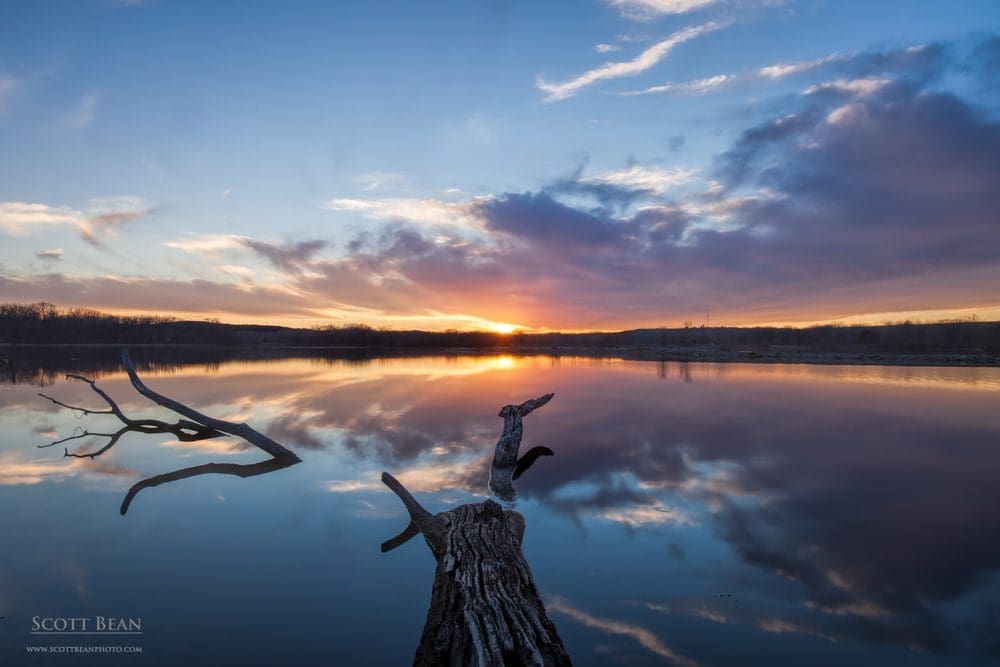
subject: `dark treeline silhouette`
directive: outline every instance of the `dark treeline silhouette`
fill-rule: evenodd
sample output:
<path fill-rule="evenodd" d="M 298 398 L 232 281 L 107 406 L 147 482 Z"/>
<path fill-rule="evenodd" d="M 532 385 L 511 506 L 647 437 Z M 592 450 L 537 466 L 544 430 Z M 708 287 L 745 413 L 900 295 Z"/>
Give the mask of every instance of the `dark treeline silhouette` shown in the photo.
<path fill-rule="evenodd" d="M 380 329 L 361 324 L 299 328 L 265 325 L 226 324 L 215 321 L 189 321 L 153 316 L 118 316 L 87 309 L 60 309 L 48 303 L 25 304 L 0 304 L 0 343 L 10 346 L 58 344 L 85 344 L 185 346 L 194 345 L 233 348 L 337 348 L 363 350 L 450 348 L 481 350 L 503 349 L 529 351 L 641 350 L 649 354 L 685 351 L 694 359 L 703 354 L 710 357 L 754 359 L 766 354 L 773 358 L 807 352 L 874 355 L 876 362 L 880 355 L 963 355 L 981 357 L 971 361 L 994 363 L 1000 352 L 1000 322 L 980 322 L 973 319 L 927 323 L 908 322 L 868 326 L 823 325 L 805 328 L 783 327 L 698 327 L 638 329 L 618 332 L 553 333 L 438 332 Z"/>

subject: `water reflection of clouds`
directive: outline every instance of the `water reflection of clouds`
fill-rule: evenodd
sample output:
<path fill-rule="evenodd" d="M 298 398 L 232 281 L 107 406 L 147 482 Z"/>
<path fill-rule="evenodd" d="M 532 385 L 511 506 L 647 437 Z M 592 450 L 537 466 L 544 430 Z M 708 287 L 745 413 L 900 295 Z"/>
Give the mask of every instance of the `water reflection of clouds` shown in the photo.
<path fill-rule="evenodd" d="M 565 377 L 548 377 L 560 399 L 546 415 L 532 423 L 528 439 L 553 446 L 557 457 L 525 477 L 521 496 L 576 516 L 616 520 L 634 529 L 668 522 L 643 521 L 674 496 L 696 500 L 716 516 L 711 526 L 746 563 L 794 581 L 800 588 L 803 619 L 777 618 L 754 622 L 761 630 L 891 642 L 940 650 L 950 646 L 946 606 L 969 591 L 977 577 L 1000 566 L 999 520 L 991 514 L 1000 497 L 995 485 L 1000 461 L 991 448 L 999 429 L 989 396 L 995 382 L 962 382 L 963 391 L 953 391 L 950 382 L 965 369 L 947 369 L 935 380 L 932 370 L 876 370 L 871 378 L 861 369 L 833 369 L 832 380 L 823 376 L 824 369 L 734 368 L 721 378 L 708 367 L 695 370 L 692 384 L 653 391 L 641 366 L 601 366 L 599 378 L 592 368 L 564 364 Z M 383 442 L 385 460 L 413 458 L 449 442 L 489 444 L 490 421 L 478 423 L 476 415 L 491 415 L 499 400 L 484 400 L 491 376 L 454 386 L 444 379 L 405 393 L 408 407 L 375 422 L 331 420 L 361 439 L 364 433 Z M 468 488 L 465 472 L 443 467 L 415 482 L 428 491 L 454 486 Z M 538 384 L 537 367 L 521 373 L 522 393 L 532 393 Z M 381 393 L 381 405 L 393 406 L 393 399 Z M 324 400 L 338 403 L 335 390 Z M 638 483 L 622 482 L 625 474 Z"/>
<path fill-rule="evenodd" d="M 202 407 L 238 413 L 289 447 L 346 456 L 345 475 L 327 476 L 326 490 L 379 508 L 376 467 L 404 468 L 398 478 L 411 490 L 422 493 L 483 492 L 489 458 L 502 422 L 495 416 L 499 405 L 552 390 L 558 398 L 527 425 L 525 448 L 541 443 L 555 450 L 520 480 L 520 498 L 581 523 L 599 521 L 676 538 L 678 528 L 720 539 L 740 562 L 760 574 L 744 585 L 773 609 L 767 611 L 650 599 L 644 602 L 715 623 L 744 624 L 766 632 L 885 642 L 943 651 L 970 640 L 956 637 L 956 626 L 982 578 L 1000 569 L 1000 485 L 1000 453 L 995 449 L 1000 421 L 994 406 L 999 373 L 988 369 L 899 369 L 844 367 L 679 365 L 535 358 L 496 358 L 481 360 L 404 359 L 367 365 L 294 362 L 287 365 L 222 366 L 218 375 L 188 372 L 151 378 L 158 388 Z M 57 477 L 82 466 L 13 458 L 8 479 Z M 128 395 L 127 380 L 109 376 L 101 384 L 118 396 Z M 29 405 L 51 426 L 52 411 L 22 395 L 16 404 Z M 997 615 L 981 614 L 978 633 L 988 637 Z M 675 541 L 669 554 L 687 551 Z M 358 503 L 358 513 L 377 511 Z M 768 576 L 788 582 L 777 587 Z"/>
<path fill-rule="evenodd" d="M 566 599 L 560 596 L 553 596 L 545 601 L 549 611 L 567 616 L 582 624 L 599 630 L 608 634 L 629 636 L 650 652 L 680 667 L 696 667 L 697 662 L 679 654 L 664 643 L 661 639 L 648 629 L 637 625 L 611 619 L 597 617 L 579 608 Z"/>
<path fill-rule="evenodd" d="M 50 456 L 36 454 L 32 456 L 19 451 L 1 451 L 0 456 L 0 485 L 10 486 L 39 484 L 46 481 L 63 481 L 73 478 L 83 478 L 88 484 L 109 487 L 108 476 L 125 477 L 139 477 L 140 473 L 127 467 L 108 462 L 85 462 L 79 459 L 54 459 Z"/>

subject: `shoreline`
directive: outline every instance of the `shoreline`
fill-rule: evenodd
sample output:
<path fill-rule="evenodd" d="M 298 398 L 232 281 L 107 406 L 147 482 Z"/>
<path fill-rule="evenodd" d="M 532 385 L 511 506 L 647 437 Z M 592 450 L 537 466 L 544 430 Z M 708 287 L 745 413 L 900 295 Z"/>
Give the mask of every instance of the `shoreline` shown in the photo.
<path fill-rule="evenodd" d="M 148 343 L 140 344 L 100 343 L 25 344 L 0 344 L 0 360 L 23 350 L 34 356 L 47 350 L 58 351 L 60 355 L 73 350 L 97 352 L 104 354 L 125 349 L 142 350 L 164 354 L 177 353 L 177 363 L 204 363 L 206 354 L 221 361 L 259 360 L 302 357 L 364 359 L 431 356 L 492 356 L 501 355 L 602 358 L 613 358 L 631 361 L 671 361 L 680 362 L 900 366 L 958 367 L 1000 367 L 1000 355 L 978 351 L 960 350 L 941 352 L 887 352 L 883 350 L 792 348 L 792 346 L 758 347 L 739 349 L 711 346 L 666 347 L 662 346 L 498 346 L 484 347 L 440 346 L 420 347 L 267 345 L 263 346 L 225 346 L 199 343 L 181 344 Z M 183 359 L 189 355 L 197 358 Z"/>

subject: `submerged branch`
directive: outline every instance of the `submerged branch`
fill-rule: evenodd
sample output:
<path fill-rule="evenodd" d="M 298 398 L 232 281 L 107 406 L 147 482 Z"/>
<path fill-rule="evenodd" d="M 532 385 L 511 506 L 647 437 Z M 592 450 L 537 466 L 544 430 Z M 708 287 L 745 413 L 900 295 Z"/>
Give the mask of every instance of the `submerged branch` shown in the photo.
<path fill-rule="evenodd" d="M 188 406 L 154 391 L 147 387 L 138 377 L 127 350 L 122 353 L 123 363 L 133 386 L 138 392 L 155 403 L 185 417 L 195 422 L 202 427 L 239 437 L 243 439 L 275 457 L 287 457 L 297 462 L 301 460 L 298 456 L 280 444 L 244 423 L 237 424 L 208 416 Z"/>

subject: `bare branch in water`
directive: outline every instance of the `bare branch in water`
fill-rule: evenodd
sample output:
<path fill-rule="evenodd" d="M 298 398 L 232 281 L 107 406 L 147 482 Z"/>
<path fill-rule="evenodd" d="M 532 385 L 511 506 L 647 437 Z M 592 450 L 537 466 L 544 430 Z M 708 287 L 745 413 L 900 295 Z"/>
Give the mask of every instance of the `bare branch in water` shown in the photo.
<path fill-rule="evenodd" d="M 252 464 L 208 463 L 154 476 L 138 482 L 129 489 L 120 509 L 121 514 L 125 514 L 137 494 L 143 489 L 204 474 L 224 474 L 247 477 L 263 474 L 299 463 L 301 459 L 293 452 L 246 424 L 237 424 L 207 416 L 180 402 L 151 390 L 139 379 L 127 351 L 123 351 L 122 360 L 134 388 L 141 394 L 156 403 L 184 417 L 173 423 L 155 419 L 133 419 L 127 416 L 110 396 L 96 385 L 95 381 L 83 376 L 68 374 L 67 378 L 86 382 L 97 395 L 108 405 L 108 409 L 100 410 L 71 405 L 44 394 L 38 395 L 57 405 L 85 415 L 114 415 L 125 425 L 115 433 L 101 433 L 85 430 L 70 436 L 37 447 L 45 448 L 71 441 L 91 437 L 108 438 L 104 446 L 90 452 L 71 452 L 64 447 L 64 457 L 96 459 L 116 445 L 124 434 L 134 432 L 147 435 L 160 434 L 172 434 L 179 442 L 191 442 L 233 435 L 239 437 L 271 455 L 270 459 Z"/>
<path fill-rule="evenodd" d="M 68 404 L 42 393 L 38 395 L 57 405 L 85 415 L 114 415 L 125 425 L 115 433 L 101 433 L 86 431 L 49 443 L 37 446 L 44 448 L 87 437 L 101 437 L 108 438 L 107 444 L 95 451 L 82 453 L 70 453 L 67 448 L 63 456 L 94 459 L 111 449 L 125 433 L 135 432 L 147 434 L 157 434 L 168 433 L 174 435 L 180 442 L 192 442 L 220 437 L 225 437 L 225 433 L 214 428 L 186 419 L 181 419 L 174 423 L 170 423 L 155 419 L 133 419 L 124 414 L 118 404 L 91 379 L 79 375 L 67 374 L 66 378 L 86 382 L 93 391 L 99 395 L 109 407 L 105 410 L 97 410 Z"/>

